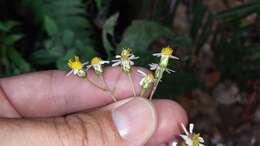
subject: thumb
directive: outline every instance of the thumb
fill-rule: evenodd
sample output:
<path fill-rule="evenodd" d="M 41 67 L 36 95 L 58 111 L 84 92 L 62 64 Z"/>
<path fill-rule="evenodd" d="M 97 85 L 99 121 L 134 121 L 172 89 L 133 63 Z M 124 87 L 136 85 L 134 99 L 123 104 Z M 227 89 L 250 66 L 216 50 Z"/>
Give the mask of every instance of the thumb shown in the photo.
<path fill-rule="evenodd" d="M 143 98 L 134 98 L 124 103 L 116 103 L 108 108 L 112 110 L 103 110 L 87 113 L 75 114 L 61 118 L 49 119 L 20 119 L 22 120 L 14 119 L 8 119 L 0 120 L 0 145 L 11 146 L 47 146 L 89 146 L 140 146 L 145 144 L 155 131 L 157 122 L 155 109 L 149 101 Z"/>

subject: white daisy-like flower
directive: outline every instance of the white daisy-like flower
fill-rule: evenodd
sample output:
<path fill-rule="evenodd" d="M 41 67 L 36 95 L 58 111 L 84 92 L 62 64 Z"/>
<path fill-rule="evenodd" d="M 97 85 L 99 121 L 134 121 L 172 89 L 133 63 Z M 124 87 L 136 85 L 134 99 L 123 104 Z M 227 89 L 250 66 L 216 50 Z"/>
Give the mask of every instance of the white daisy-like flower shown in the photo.
<path fill-rule="evenodd" d="M 88 64 L 88 62 L 82 63 L 80 61 L 78 56 L 74 56 L 76 57 L 69 59 L 68 64 L 69 68 L 71 68 L 71 70 L 65 75 L 68 76 L 72 74 L 76 75 L 80 77 L 86 77 L 86 73 L 83 69 L 84 66 Z"/>
<path fill-rule="evenodd" d="M 93 68 L 95 71 L 97 75 L 101 75 L 103 73 L 103 69 L 102 65 L 105 64 L 109 64 L 109 61 L 102 60 L 100 57 L 95 57 L 91 59 L 91 61 L 90 65 L 88 65 L 87 69 L 88 67 L 88 69 L 92 67 L 93 67 Z"/>
<path fill-rule="evenodd" d="M 146 90 L 150 88 L 152 84 L 153 83 L 157 80 L 155 79 L 153 73 L 146 73 L 140 70 L 137 70 L 137 71 L 141 76 L 142 74 L 142 78 L 143 77 L 139 83 L 139 84 L 142 88 L 142 89 Z"/>
<path fill-rule="evenodd" d="M 165 47 L 167 48 L 163 48 L 160 53 L 154 53 L 153 56 L 160 57 L 161 57 L 161 59 L 159 65 L 162 67 L 167 67 L 169 59 L 171 58 L 172 59 L 176 59 L 178 60 L 179 58 L 175 56 L 172 55 L 173 51 L 173 49 L 169 47 Z"/>
<path fill-rule="evenodd" d="M 128 48 L 129 49 L 123 49 L 120 55 L 116 55 L 115 59 L 116 58 L 118 59 L 114 60 L 111 61 L 115 63 L 111 65 L 114 66 L 122 65 L 121 66 L 122 70 L 126 72 L 129 72 L 131 68 L 132 65 L 133 67 L 134 63 L 132 60 L 138 59 L 140 57 L 136 57 L 134 54 L 133 56 L 132 49 Z"/>
<path fill-rule="evenodd" d="M 181 125 L 186 135 L 180 135 L 181 137 L 185 142 L 188 146 L 205 146 L 205 145 L 201 143 L 204 143 L 204 140 L 201 136 L 200 138 L 200 134 L 197 134 L 193 133 L 194 126 L 195 125 L 191 123 L 190 125 L 189 123 L 189 132 L 183 124 Z"/>

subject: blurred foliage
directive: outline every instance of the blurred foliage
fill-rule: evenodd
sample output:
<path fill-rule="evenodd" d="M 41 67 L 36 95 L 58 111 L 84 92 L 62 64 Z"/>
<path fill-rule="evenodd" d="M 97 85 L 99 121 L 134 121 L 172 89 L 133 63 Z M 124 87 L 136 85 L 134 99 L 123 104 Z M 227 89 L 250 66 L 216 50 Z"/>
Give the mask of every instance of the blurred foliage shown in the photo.
<path fill-rule="evenodd" d="M 217 12 L 212 12 L 204 2 L 200 0 L 189 1 L 173 0 L 128 0 L 124 1 L 116 0 L 25 0 L 18 1 L 10 0 L 2 0 L 0 3 L 0 57 L 0 72 L 1 76 L 9 76 L 37 70 L 50 69 L 66 69 L 66 63 L 69 58 L 75 55 L 79 55 L 85 61 L 96 55 L 102 56 L 105 59 L 112 59 L 123 47 L 130 47 L 134 49 L 137 55 L 142 57 L 136 64 L 148 67 L 148 64 L 152 62 L 158 62 L 158 58 L 151 57 L 152 52 L 158 52 L 160 47 L 169 46 L 177 48 L 181 60 L 171 64 L 171 68 L 175 69 L 177 73 L 170 75 L 166 75 L 158 91 L 157 96 L 169 97 L 182 95 L 195 88 L 198 88 L 201 84 L 194 74 L 192 67 L 193 58 L 197 56 L 205 44 L 209 44 L 214 51 L 215 57 L 216 68 L 220 71 L 224 78 L 232 78 L 242 80 L 246 80 L 254 78 L 259 78 L 260 68 L 260 50 L 259 37 L 260 21 L 257 19 L 256 23 L 248 23 L 246 20 L 249 15 L 255 15 L 259 19 L 260 7 L 260 2 L 252 0 L 247 4 L 232 7 L 223 11 Z M 177 10 L 183 5 L 187 7 L 186 14 L 189 33 L 185 34 L 180 34 L 172 27 L 177 21 Z"/>

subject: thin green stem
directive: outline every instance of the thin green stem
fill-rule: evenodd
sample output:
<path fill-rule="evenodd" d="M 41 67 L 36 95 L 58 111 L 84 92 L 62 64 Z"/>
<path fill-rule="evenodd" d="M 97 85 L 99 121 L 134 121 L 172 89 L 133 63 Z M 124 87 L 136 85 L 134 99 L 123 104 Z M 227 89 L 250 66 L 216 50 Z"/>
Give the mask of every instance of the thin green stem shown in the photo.
<path fill-rule="evenodd" d="M 130 73 L 131 72 L 127 72 L 128 76 L 132 89 L 134 96 L 136 96 L 136 93 L 133 81 L 132 77 Z"/>
<path fill-rule="evenodd" d="M 108 85 L 104 78 L 103 74 L 99 76 L 101 77 L 101 79 L 104 83 L 110 95 L 114 101 L 115 103 L 117 100 L 117 98 L 116 97 Z"/>

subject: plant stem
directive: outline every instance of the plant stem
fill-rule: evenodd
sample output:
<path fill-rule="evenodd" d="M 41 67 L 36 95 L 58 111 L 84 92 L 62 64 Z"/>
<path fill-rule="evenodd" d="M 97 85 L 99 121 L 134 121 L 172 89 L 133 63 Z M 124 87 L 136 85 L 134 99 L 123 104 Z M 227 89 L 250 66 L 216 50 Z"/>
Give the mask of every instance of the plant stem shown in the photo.
<path fill-rule="evenodd" d="M 143 97 L 143 96 L 145 92 L 144 88 L 143 90 L 142 88 L 140 96 Z"/>
<path fill-rule="evenodd" d="M 160 79 L 157 79 L 157 80 L 154 86 L 150 95 L 149 100 L 152 100 L 154 94 L 160 81 Z"/>
<path fill-rule="evenodd" d="M 165 68 L 158 68 L 160 69 L 156 70 L 157 78 L 154 86 L 150 95 L 149 99 L 152 100 L 154 94 L 159 84 L 159 83 L 161 80 L 163 76 L 163 74 L 165 70 Z"/>
<path fill-rule="evenodd" d="M 128 76 L 132 89 L 134 96 L 136 96 L 136 92 L 134 86 L 134 85 L 130 72 L 127 72 Z"/>
<path fill-rule="evenodd" d="M 99 89 L 103 91 L 106 91 L 106 89 L 99 86 L 92 81 L 87 77 L 86 78 L 88 82 L 89 82 L 94 86 Z"/>
<path fill-rule="evenodd" d="M 99 76 L 101 77 L 101 79 L 104 83 L 110 95 L 114 101 L 115 103 L 117 100 L 117 99 L 113 92 L 112 91 L 109 87 L 107 83 L 104 78 L 103 74 Z"/>

